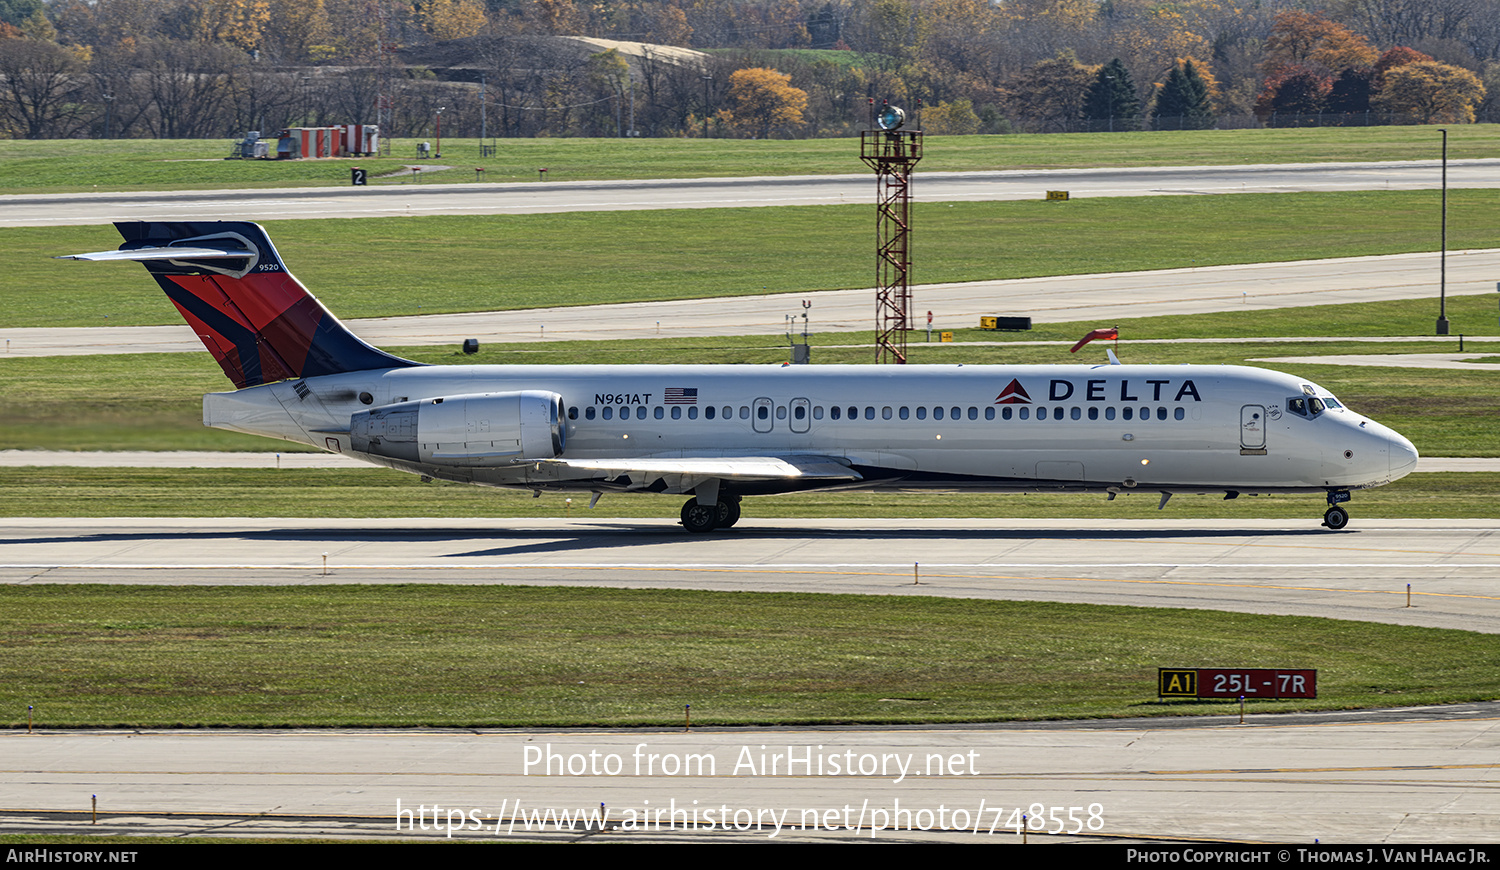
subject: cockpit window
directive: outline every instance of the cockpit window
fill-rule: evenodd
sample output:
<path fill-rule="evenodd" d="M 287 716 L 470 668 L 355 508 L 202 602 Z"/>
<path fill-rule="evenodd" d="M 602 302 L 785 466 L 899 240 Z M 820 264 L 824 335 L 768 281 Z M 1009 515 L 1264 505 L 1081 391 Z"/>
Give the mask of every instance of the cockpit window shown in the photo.
<path fill-rule="evenodd" d="M 1287 410 L 1291 413 L 1309 419 L 1315 418 L 1326 410 L 1331 409 L 1342 409 L 1342 405 L 1335 399 L 1330 396 L 1322 398 L 1314 396 L 1308 397 L 1292 397 L 1287 399 Z"/>

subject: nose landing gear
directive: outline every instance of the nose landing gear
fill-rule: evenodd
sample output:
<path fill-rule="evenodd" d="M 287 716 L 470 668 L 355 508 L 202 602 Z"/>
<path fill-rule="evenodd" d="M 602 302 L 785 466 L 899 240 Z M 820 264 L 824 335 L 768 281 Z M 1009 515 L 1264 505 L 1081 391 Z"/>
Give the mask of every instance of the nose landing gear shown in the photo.
<path fill-rule="evenodd" d="M 1340 505 L 1350 500 L 1350 494 L 1347 490 L 1329 491 L 1327 498 L 1329 508 L 1325 513 L 1322 525 L 1332 530 L 1340 530 L 1346 527 L 1350 518 L 1347 510 Z"/>

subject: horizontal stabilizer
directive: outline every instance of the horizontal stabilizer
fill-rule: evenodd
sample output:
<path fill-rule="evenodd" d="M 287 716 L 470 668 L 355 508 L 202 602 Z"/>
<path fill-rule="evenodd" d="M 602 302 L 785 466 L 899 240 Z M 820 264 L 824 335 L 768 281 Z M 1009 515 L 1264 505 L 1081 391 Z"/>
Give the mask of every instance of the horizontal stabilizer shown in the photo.
<path fill-rule="evenodd" d="M 130 250 L 117 250 L 59 256 L 54 259 L 66 259 L 90 261 L 150 261 L 173 260 L 242 259 L 254 256 L 256 252 L 237 247 L 173 246 L 155 246 Z"/>

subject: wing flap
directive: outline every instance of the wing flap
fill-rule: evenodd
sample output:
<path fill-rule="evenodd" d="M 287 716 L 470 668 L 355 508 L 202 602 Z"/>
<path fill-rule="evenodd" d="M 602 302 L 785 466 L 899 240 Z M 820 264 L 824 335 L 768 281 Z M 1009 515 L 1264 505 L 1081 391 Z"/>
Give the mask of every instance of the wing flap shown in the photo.
<path fill-rule="evenodd" d="M 833 458 L 821 456 L 730 456 L 726 457 L 648 457 L 608 459 L 551 459 L 543 463 L 581 470 L 605 472 L 610 479 L 626 474 L 651 476 L 680 475 L 691 477 L 749 480 L 782 479 L 826 479 L 860 480 L 862 475 Z"/>

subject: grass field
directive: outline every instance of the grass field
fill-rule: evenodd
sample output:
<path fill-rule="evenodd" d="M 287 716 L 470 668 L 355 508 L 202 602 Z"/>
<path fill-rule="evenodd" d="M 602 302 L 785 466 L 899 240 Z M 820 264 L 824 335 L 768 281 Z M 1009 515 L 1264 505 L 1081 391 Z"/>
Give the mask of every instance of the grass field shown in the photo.
<path fill-rule="evenodd" d="M 340 317 L 351 318 L 872 287 L 875 280 L 869 206 L 839 206 L 271 222 L 267 227 L 289 268 Z M 940 203 L 917 206 L 914 217 L 917 284 L 1432 251 L 1439 247 L 1437 191 L 1126 198 L 1047 202 Z M 139 265 L 58 262 L 53 255 L 114 249 L 120 238 L 110 226 L 0 229 L 0 264 L 8 278 L 2 326 L 106 326 L 176 323 L 177 314 Z M 1500 190 L 1450 191 L 1449 250 L 1500 247 Z"/>
<path fill-rule="evenodd" d="M 1487 699 L 1500 695 L 1500 645 L 1477 633 L 1319 619 L 1173 610 L 926 598 L 486 586 L 244 588 L 70 587 L 0 588 L 0 642 L 7 650 L 0 696 L 11 727 L 24 726 L 24 710 L 33 704 L 41 726 L 358 726 L 673 725 L 691 703 L 695 725 L 857 722 L 935 722 L 1221 713 L 1223 704 L 1161 703 L 1155 699 L 1156 668 L 1164 663 L 1233 662 L 1246 666 L 1318 667 L 1319 700 L 1251 703 L 1254 712 L 1427 704 Z"/>
<path fill-rule="evenodd" d="M 451 171 L 423 172 L 422 183 L 474 182 L 476 167 L 483 167 L 486 182 L 536 181 L 543 166 L 550 181 L 820 174 L 862 174 L 868 171 L 859 158 L 859 143 L 851 139 L 770 140 L 682 139 L 500 139 L 496 158 L 480 158 L 478 140 L 445 138 L 442 159 L 417 160 L 417 140 L 394 140 L 391 157 L 286 161 L 225 160 L 231 140 L 0 140 L 0 193 L 24 193 L 319 186 L 348 186 L 350 166 L 367 168 L 375 185 L 408 181 L 379 177 L 410 164 L 453 166 Z M 983 136 L 933 136 L 926 141 L 922 171 L 946 171 L 1111 166 L 1209 165 L 1437 159 L 1440 155 L 1440 135 L 1432 126 Z M 1500 126 L 1484 124 L 1450 127 L 1449 159 L 1500 157 Z"/>

